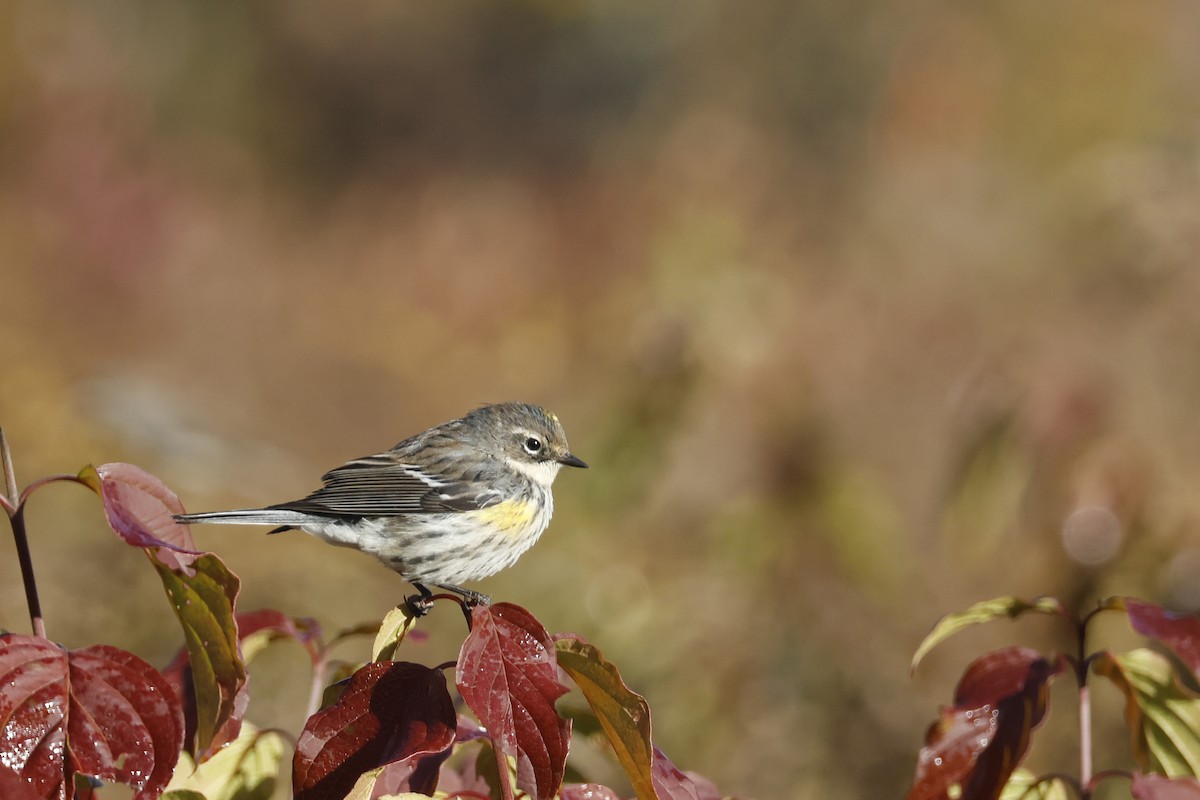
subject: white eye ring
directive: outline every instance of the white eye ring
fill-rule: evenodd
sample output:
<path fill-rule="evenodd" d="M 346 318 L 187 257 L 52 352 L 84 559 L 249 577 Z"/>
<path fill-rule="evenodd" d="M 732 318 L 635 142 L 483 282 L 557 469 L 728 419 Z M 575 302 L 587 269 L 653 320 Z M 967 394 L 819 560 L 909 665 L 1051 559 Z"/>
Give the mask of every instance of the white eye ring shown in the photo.
<path fill-rule="evenodd" d="M 542 442 L 538 438 L 530 436 L 524 440 L 523 446 L 526 452 L 531 455 L 537 455 L 543 448 Z"/>

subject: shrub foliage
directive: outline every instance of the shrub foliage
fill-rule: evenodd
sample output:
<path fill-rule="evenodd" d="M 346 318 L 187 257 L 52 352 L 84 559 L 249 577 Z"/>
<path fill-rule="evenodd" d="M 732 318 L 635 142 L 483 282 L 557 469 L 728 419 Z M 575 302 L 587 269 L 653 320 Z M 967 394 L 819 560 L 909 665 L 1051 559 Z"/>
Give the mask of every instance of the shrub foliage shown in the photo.
<path fill-rule="evenodd" d="M 253 800 L 270 797 L 289 774 L 286 763 L 288 734 L 258 729 L 244 719 L 248 698 L 248 661 L 263 647 L 281 639 L 299 642 L 312 661 L 311 713 L 294 743 L 290 775 L 292 795 L 301 800 L 391 797 L 581 799 L 619 797 L 610 787 L 567 779 L 572 723 L 556 705 L 576 685 L 592 711 L 589 725 L 606 735 L 639 800 L 716 800 L 721 796 L 707 779 L 678 770 L 652 742 L 649 707 L 598 649 L 574 634 L 552 635 L 530 611 L 509 603 L 469 606 L 456 596 L 440 595 L 434 601 L 461 604 L 468 628 L 456 661 L 430 666 L 401 659 L 404 640 L 420 622 L 417 612 L 404 604 L 373 625 L 346 632 L 326 642 L 318 623 L 270 609 L 243 611 L 238 604 L 240 581 L 215 554 L 197 549 L 188 529 L 171 519 L 184 509 L 177 496 L 158 479 L 133 465 L 116 463 L 43 478 L 18 493 L 12 478 L 11 461 L 0 434 L 7 490 L 0 499 L 12 527 L 29 603 L 32 634 L 0 634 L 0 796 L 13 800 L 102 799 L 106 784 L 125 784 L 138 800 Z M 46 637 L 27 540 L 24 507 L 35 490 L 53 482 L 71 482 L 90 488 L 100 500 L 109 526 L 123 542 L 142 551 L 162 582 L 168 602 L 181 627 L 183 648 L 161 671 L 133 654 L 102 643 L 70 651 Z M 340 675 L 328 651 L 344 638 L 373 634 L 372 659 Z M 468 713 L 458 713 L 455 692 Z"/>

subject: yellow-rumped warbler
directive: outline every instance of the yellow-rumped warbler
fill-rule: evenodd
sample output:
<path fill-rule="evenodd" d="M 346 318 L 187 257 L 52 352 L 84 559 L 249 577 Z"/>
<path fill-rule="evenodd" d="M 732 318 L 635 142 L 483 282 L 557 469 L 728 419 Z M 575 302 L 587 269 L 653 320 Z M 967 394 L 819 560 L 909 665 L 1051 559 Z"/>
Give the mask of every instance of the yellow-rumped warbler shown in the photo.
<path fill-rule="evenodd" d="M 179 523 L 257 524 L 278 526 L 271 533 L 297 528 L 335 545 L 355 548 L 378 558 L 429 597 L 425 583 L 453 591 L 473 602 L 489 602 L 485 595 L 463 588 L 460 584 L 484 578 L 510 566 L 537 541 L 549 523 L 553 510 L 552 483 L 562 466 L 588 466 L 569 451 L 564 430 L 556 416 L 535 405 L 504 403 L 483 407 L 403 441 L 384 453 L 355 459 L 323 475 L 324 486 L 302 499 L 256 509 L 176 515 Z"/>

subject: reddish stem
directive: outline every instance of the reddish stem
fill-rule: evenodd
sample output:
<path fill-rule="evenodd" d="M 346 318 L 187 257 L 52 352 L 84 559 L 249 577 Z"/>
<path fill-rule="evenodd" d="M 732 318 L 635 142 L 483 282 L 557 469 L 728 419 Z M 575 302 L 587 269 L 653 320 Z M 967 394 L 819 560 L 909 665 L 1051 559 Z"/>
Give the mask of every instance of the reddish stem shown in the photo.
<path fill-rule="evenodd" d="M 507 758 L 499 747 L 495 739 L 492 737 L 491 742 L 493 752 L 496 758 L 498 771 L 498 780 L 500 787 L 502 800 L 514 800 L 514 795 L 510 777 Z"/>
<path fill-rule="evenodd" d="M 428 612 L 434 602 L 442 600 L 453 601 L 459 605 L 466 621 L 468 632 L 472 627 L 472 611 L 473 605 L 464 598 L 456 594 L 448 593 L 439 593 L 435 594 L 425 594 L 421 596 L 413 596 L 407 599 L 414 614 L 421 616 Z"/>
<path fill-rule="evenodd" d="M 310 694 L 305 714 L 305 719 L 312 717 L 320 708 L 328 672 L 327 652 L 322 652 L 321 656 L 313 665 L 310 688 Z"/>
<path fill-rule="evenodd" d="M 1079 688 L 1080 759 L 1080 774 L 1079 781 L 1082 788 L 1081 794 L 1085 798 L 1090 796 L 1090 788 L 1093 775 L 1092 750 L 1092 736 L 1090 688 L 1084 683 Z"/>
<path fill-rule="evenodd" d="M 1087 653 L 1086 641 L 1088 624 L 1100 611 L 1111 610 L 1105 606 L 1099 605 L 1081 619 L 1077 625 L 1077 653 L 1073 661 L 1079 692 L 1080 760 L 1079 784 L 1081 800 L 1089 800 L 1092 794 L 1093 774 L 1092 714 L 1088 676 L 1093 657 Z"/>
<path fill-rule="evenodd" d="M 462 597 L 456 594 L 446 593 L 438 593 L 430 596 L 429 600 L 433 601 L 442 600 L 450 600 L 457 603 L 460 607 L 465 618 L 468 632 L 472 629 L 472 606 Z"/>
<path fill-rule="evenodd" d="M 68 474 L 55 474 L 38 479 L 27 486 L 20 494 L 18 503 L 23 504 L 33 492 L 48 484 L 56 482 L 68 482 L 77 483 L 87 486 L 86 482 L 76 475 Z"/>

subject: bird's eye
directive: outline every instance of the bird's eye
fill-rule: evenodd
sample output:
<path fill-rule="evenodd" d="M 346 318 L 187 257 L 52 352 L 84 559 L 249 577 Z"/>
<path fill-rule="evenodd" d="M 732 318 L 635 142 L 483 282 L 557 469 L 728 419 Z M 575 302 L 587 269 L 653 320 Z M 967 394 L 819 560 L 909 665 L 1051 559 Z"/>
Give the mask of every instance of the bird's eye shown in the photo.
<path fill-rule="evenodd" d="M 534 437 L 528 437 L 524 443 L 524 448 L 529 454 L 534 455 L 541 451 L 543 445 L 541 441 Z"/>

